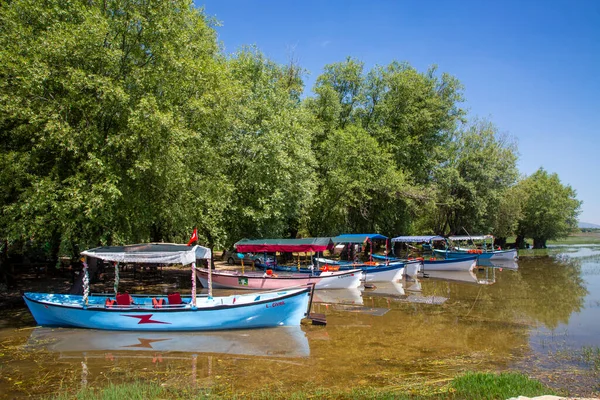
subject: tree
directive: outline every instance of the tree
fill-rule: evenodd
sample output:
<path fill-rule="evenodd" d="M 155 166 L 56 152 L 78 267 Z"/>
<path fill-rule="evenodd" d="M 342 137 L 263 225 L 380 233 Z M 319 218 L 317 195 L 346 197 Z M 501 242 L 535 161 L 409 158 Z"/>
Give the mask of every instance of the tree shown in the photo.
<path fill-rule="evenodd" d="M 524 238 L 533 238 L 535 248 L 546 248 L 546 240 L 554 240 L 566 237 L 577 228 L 577 220 L 582 202 L 576 199 L 576 192 L 568 185 L 563 185 L 556 173 L 549 174 L 545 169 L 541 168 L 530 176 L 518 183 L 523 196 L 522 216 L 519 220 L 517 242 L 522 246 Z"/>
<path fill-rule="evenodd" d="M 314 205 L 311 210 L 310 231 L 314 236 L 335 235 L 345 232 L 379 232 L 391 234 L 399 228 L 404 228 L 407 221 L 405 217 L 408 206 L 404 198 L 404 192 L 411 192 L 402 173 L 396 170 L 391 158 L 367 132 L 358 126 L 354 125 L 334 131 L 318 149 L 319 173 L 318 188 Z"/>
<path fill-rule="evenodd" d="M 434 174 L 434 179 L 438 192 L 438 212 L 436 233 L 460 233 L 466 230 L 471 233 L 494 233 L 494 227 L 500 228 L 498 220 L 506 190 L 514 184 L 518 175 L 516 167 L 516 146 L 504 136 L 500 135 L 496 127 L 489 121 L 476 121 L 464 130 L 458 131 L 454 139 L 447 149 L 448 161 L 437 168 Z"/>
<path fill-rule="evenodd" d="M 2 236 L 14 239 L 34 238 L 38 242 L 50 242 L 54 259 L 59 252 L 77 254 L 81 246 L 153 240 L 185 241 L 198 219 L 192 208 L 200 203 L 215 204 L 205 196 L 197 198 L 188 191 L 200 157 L 210 148 L 213 132 L 206 130 L 220 124 L 221 111 L 227 108 L 224 84 L 214 31 L 204 16 L 187 0 L 164 2 L 78 2 L 17 0 L 3 3 L 0 9 L 0 139 L 0 185 L 2 189 L 0 223 L 3 228 Z M 211 180 L 203 179 L 196 192 L 215 194 L 216 190 Z M 218 177 L 219 161 L 211 157 L 216 167 Z"/>
<path fill-rule="evenodd" d="M 231 118 L 228 133 L 224 134 L 219 147 L 227 161 L 227 176 L 236 189 L 226 210 L 225 226 L 229 236 L 229 244 L 244 237 L 295 237 L 298 231 L 304 226 L 308 208 L 313 198 L 315 187 L 314 167 L 315 161 L 311 146 L 311 128 L 314 124 L 314 117 L 300 105 L 297 95 L 297 82 L 289 79 L 290 74 L 289 67 L 282 67 L 268 60 L 255 49 L 243 49 L 228 62 L 230 76 L 236 87 L 238 101 L 230 108 Z"/>

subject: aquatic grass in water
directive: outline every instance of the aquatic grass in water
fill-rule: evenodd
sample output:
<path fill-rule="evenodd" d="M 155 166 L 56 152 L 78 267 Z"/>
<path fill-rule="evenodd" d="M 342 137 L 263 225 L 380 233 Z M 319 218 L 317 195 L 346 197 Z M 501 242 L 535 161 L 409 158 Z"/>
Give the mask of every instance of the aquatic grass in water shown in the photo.
<path fill-rule="evenodd" d="M 174 391 L 155 382 L 149 382 L 135 381 L 135 382 L 116 385 L 112 383 L 105 387 L 96 389 L 92 388 L 81 389 L 77 394 L 65 393 L 49 398 L 56 400 L 65 400 L 70 399 L 85 400 L 125 400 L 168 399 L 184 398 L 189 399 L 205 399 L 214 397 L 200 389 L 193 390 L 183 389 L 178 389 Z"/>
<path fill-rule="evenodd" d="M 512 397 L 525 396 L 532 397 L 547 394 L 556 394 L 554 391 L 546 387 L 540 382 L 530 378 L 525 375 L 518 373 L 509 372 L 496 375 L 491 373 L 467 373 L 454 379 L 450 385 L 450 391 L 455 398 L 484 399 L 507 399 Z"/>
<path fill-rule="evenodd" d="M 586 346 L 582 348 L 582 357 L 584 362 L 589 365 L 595 370 L 600 370 L 600 347 L 588 347 Z"/>
<path fill-rule="evenodd" d="M 62 394 L 52 398 L 58 400 L 75 398 L 79 400 L 166 399 L 255 399 L 259 400 L 320 398 L 327 399 L 397 399 L 428 400 L 453 398 L 458 399 L 505 399 L 521 395 L 532 396 L 555 393 L 539 382 L 519 373 L 503 373 L 498 375 L 490 373 L 468 373 L 457 377 L 448 386 L 440 387 L 434 382 L 430 388 L 422 393 L 405 393 L 393 387 L 379 388 L 368 387 L 362 388 L 353 388 L 347 391 L 322 388 L 307 387 L 306 389 L 289 393 L 285 393 L 267 388 L 261 390 L 246 392 L 232 392 L 223 387 L 214 387 L 208 391 L 204 389 L 165 387 L 157 383 L 146 383 L 138 381 L 119 385 L 110 384 L 102 389 L 87 388 L 80 391 L 76 394 Z"/>

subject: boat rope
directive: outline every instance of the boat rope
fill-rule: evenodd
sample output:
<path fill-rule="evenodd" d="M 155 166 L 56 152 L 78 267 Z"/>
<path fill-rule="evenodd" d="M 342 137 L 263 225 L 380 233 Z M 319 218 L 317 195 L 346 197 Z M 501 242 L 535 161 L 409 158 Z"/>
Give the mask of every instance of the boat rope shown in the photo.
<path fill-rule="evenodd" d="M 465 316 L 466 317 L 468 317 L 473 309 L 479 298 L 482 288 L 480 285 L 476 298 L 471 307 L 469 311 Z"/>

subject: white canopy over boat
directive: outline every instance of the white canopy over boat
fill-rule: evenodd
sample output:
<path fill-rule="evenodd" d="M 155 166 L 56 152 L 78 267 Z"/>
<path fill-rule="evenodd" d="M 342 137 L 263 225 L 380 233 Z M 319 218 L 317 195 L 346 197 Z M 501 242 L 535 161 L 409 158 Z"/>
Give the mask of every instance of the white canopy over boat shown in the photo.
<path fill-rule="evenodd" d="M 455 241 L 460 241 L 477 240 L 481 240 L 494 239 L 494 235 L 482 235 L 470 236 L 466 236 L 462 235 L 464 236 L 450 236 L 449 239 Z"/>
<path fill-rule="evenodd" d="M 439 240 L 442 241 L 447 240 L 442 236 L 434 236 L 430 235 L 428 236 L 402 236 L 396 237 L 392 239 L 392 242 L 402 242 L 406 243 L 415 242 L 430 242 L 435 240 Z"/>
<path fill-rule="evenodd" d="M 84 256 L 96 258 L 108 261 L 123 263 L 146 263 L 177 264 L 187 265 L 196 261 L 196 259 L 211 259 L 211 249 L 198 245 L 190 246 L 178 244 L 152 243 L 123 246 L 105 246 L 87 250 L 81 253 Z"/>

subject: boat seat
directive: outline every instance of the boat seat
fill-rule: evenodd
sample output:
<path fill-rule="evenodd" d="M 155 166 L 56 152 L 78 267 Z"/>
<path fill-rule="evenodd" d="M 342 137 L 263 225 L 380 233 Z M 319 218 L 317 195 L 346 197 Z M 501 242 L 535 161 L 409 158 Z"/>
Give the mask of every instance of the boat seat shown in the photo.
<path fill-rule="evenodd" d="M 127 293 L 117 293 L 116 298 L 116 304 L 119 306 L 128 306 L 132 304 L 133 304 L 133 300 L 130 294 L 126 292 Z"/>
<path fill-rule="evenodd" d="M 165 303 L 165 299 L 161 298 L 157 299 L 156 298 L 152 298 L 152 303 L 154 308 L 162 308 L 162 307 Z"/>
<path fill-rule="evenodd" d="M 175 293 L 168 294 L 168 304 L 171 305 L 179 305 L 183 304 L 181 296 L 179 292 L 175 292 Z"/>

